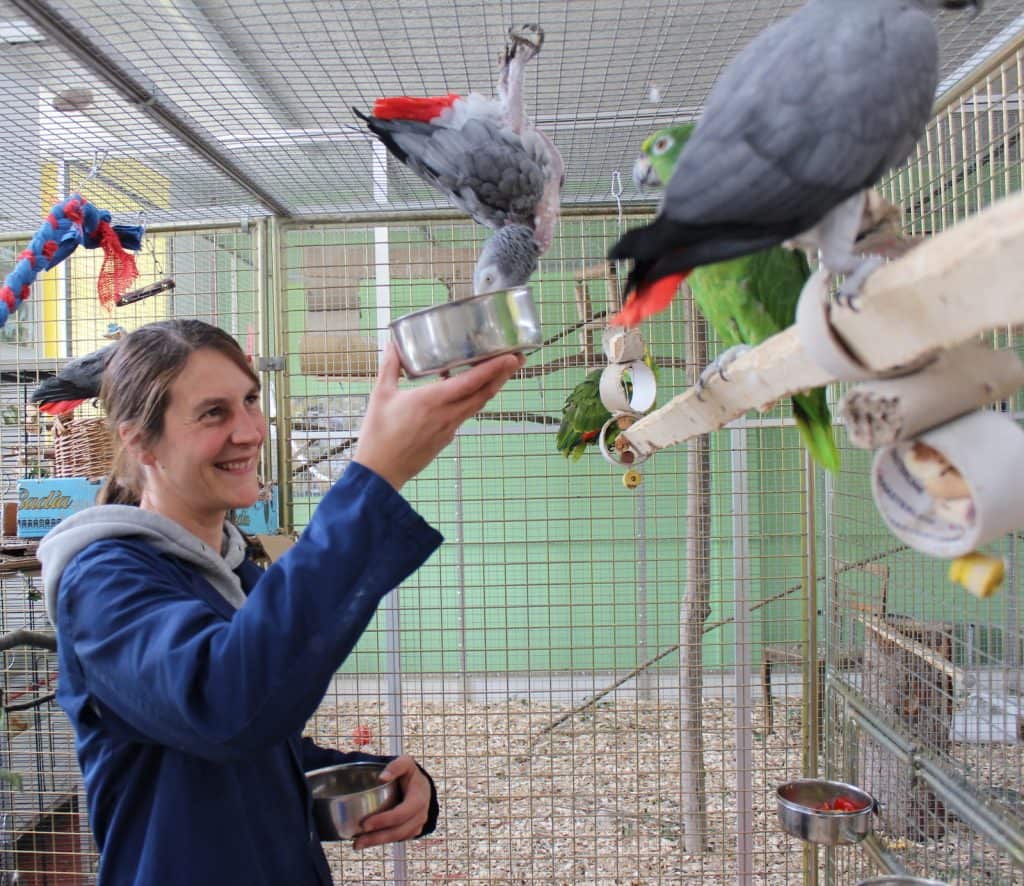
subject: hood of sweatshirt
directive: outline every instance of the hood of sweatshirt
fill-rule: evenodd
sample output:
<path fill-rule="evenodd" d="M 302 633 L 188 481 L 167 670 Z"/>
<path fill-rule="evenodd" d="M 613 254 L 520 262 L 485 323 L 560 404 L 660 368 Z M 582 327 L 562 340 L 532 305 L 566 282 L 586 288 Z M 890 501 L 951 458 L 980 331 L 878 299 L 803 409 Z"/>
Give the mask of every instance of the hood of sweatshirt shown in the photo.
<path fill-rule="evenodd" d="M 95 541 L 113 538 L 132 538 L 144 540 L 162 553 L 167 553 L 197 568 L 206 580 L 236 609 L 241 607 L 245 600 L 240 581 L 234 570 L 243 562 L 246 546 L 240 533 L 232 523 L 225 522 L 222 550 L 216 551 L 177 523 L 163 516 L 131 505 L 97 505 L 73 514 L 49 532 L 39 545 L 38 558 L 41 564 L 46 610 L 51 623 L 56 625 L 57 609 L 56 603 L 61 577 L 66 566 L 79 552 Z"/>

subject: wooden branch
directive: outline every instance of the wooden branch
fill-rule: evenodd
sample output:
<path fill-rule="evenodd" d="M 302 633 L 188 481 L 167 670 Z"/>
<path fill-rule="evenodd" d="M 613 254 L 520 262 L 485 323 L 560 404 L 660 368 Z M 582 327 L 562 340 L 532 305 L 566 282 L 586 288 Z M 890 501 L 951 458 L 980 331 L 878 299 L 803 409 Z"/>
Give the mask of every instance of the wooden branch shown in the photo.
<path fill-rule="evenodd" d="M 591 708 L 598 702 L 619 687 L 650 668 L 659 661 L 680 648 L 680 642 L 667 647 L 610 684 L 606 686 L 571 710 L 561 715 L 536 733 L 530 745 L 531 751 L 542 737 L 551 732 L 563 723 Z M 895 554 L 908 550 L 908 545 L 902 544 L 874 554 L 855 562 L 846 563 L 834 570 L 834 578 L 846 572 L 862 569 Z M 748 608 L 751 613 L 788 597 L 804 588 L 802 581 L 770 596 L 754 603 Z M 706 635 L 735 621 L 735 616 L 730 616 L 711 623 L 704 622 L 702 633 Z"/>
<path fill-rule="evenodd" d="M 0 652 L 23 646 L 38 648 L 56 652 L 57 648 L 56 634 L 49 632 L 34 631 L 26 629 L 17 629 L 0 636 Z"/>
<path fill-rule="evenodd" d="M 532 366 L 527 365 L 516 373 L 512 378 L 517 379 L 526 379 L 551 374 L 565 369 L 576 368 L 594 369 L 598 367 L 602 368 L 607 364 L 603 355 L 597 367 L 593 362 L 586 361 L 581 353 L 575 353 Z M 685 360 L 678 358 L 656 359 L 659 369 L 666 369 L 670 368 L 683 369 L 688 368 Z"/>
<path fill-rule="evenodd" d="M 931 667 L 949 677 L 959 686 L 970 685 L 963 670 L 937 652 L 921 642 L 909 637 L 885 623 L 877 616 L 856 615 L 853 617 L 862 622 L 866 628 L 897 647 L 913 655 Z"/>
<path fill-rule="evenodd" d="M 1024 193 L 1007 198 L 921 244 L 896 261 L 880 268 L 866 281 L 856 310 L 832 310 L 832 326 L 851 352 L 872 373 L 909 365 L 988 331 L 1024 323 L 1024 301 L 1019 292 L 1024 273 Z M 740 356 L 728 368 L 728 382 L 713 380 L 699 399 L 692 388 L 634 424 L 617 438 L 616 447 L 643 456 L 717 429 L 751 410 L 793 394 L 833 382 L 837 377 L 814 363 L 802 347 L 796 329 L 791 327 Z"/>
<path fill-rule="evenodd" d="M 838 410 L 851 443 L 861 448 L 873 449 L 914 438 L 920 433 L 973 411 L 991 402 L 1011 398 L 1024 384 L 1024 364 L 1012 349 L 995 351 L 975 340 L 944 351 L 936 361 L 914 374 L 893 379 L 877 379 L 865 381 L 848 391 L 839 405 Z"/>
<path fill-rule="evenodd" d="M 56 692 L 49 692 L 24 701 L 16 702 L 4 706 L 4 712 L 22 711 L 33 709 L 42 705 L 55 699 Z"/>
<path fill-rule="evenodd" d="M 557 425 L 561 423 L 561 417 L 552 415 L 522 411 L 481 411 L 473 417 L 478 421 L 492 421 L 503 422 L 532 423 L 546 425 Z"/>

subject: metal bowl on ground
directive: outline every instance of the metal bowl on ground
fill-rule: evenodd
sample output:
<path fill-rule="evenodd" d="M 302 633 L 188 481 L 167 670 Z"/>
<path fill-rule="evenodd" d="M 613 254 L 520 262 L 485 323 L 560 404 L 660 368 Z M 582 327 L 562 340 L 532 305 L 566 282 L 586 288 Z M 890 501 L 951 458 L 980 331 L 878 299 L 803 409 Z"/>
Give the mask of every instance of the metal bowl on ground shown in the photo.
<path fill-rule="evenodd" d="M 438 305 L 408 314 L 393 321 L 390 326 L 406 376 L 417 377 L 446 372 L 456 367 L 473 364 L 502 354 L 531 351 L 542 343 L 541 325 L 528 287 L 491 293 Z"/>
<path fill-rule="evenodd" d="M 401 790 L 397 781 L 381 782 L 378 777 L 386 765 L 376 762 L 358 761 L 313 770 L 306 773 L 306 778 L 312 794 L 314 818 L 320 840 L 338 840 L 352 838 L 362 832 L 362 821 L 370 815 L 393 807 L 401 801 Z"/>
<path fill-rule="evenodd" d="M 786 833 L 808 842 L 825 845 L 845 845 L 860 842 L 871 830 L 871 817 L 876 807 L 873 797 L 855 786 L 840 782 L 821 779 L 800 779 L 785 784 L 776 789 L 779 823 Z M 834 808 L 837 800 L 842 800 L 839 811 Z M 854 807 L 851 811 L 844 811 L 850 805 Z"/>
<path fill-rule="evenodd" d="M 950 886 L 943 881 L 941 881 L 906 875 L 884 875 L 863 880 L 857 882 L 856 886 Z"/>

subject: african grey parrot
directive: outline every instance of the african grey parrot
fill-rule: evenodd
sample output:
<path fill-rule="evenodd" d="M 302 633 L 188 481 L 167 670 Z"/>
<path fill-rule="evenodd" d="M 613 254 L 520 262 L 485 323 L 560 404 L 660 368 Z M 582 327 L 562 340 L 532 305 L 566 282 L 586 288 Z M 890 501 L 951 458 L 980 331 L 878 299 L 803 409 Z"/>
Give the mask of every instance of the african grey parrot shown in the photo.
<path fill-rule="evenodd" d="M 613 322 L 630 326 L 669 305 L 680 283 L 693 268 L 745 255 L 793 239 L 804 248 L 819 248 L 823 265 L 832 273 L 848 275 L 839 295 L 849 301 L 881 259 L 861 257 L 854 248 L 866 189 L 909 155 L 930 118 L 938 80 L 938 40 L 931 9 L 980 6 L 981 0 L 811 0 L 796 13 L 762 32 L 738 55 L 717 80 L 693 134 L 682 153 L 654 223 L 627 232 L 610 250 L 610 258 L 634 260 L 626 286 L 627 302 Z"/>
<path fill-rule="evenodd" d="M 504 54 L 497 98 L 488 98 L 475 93 L 427 98 L 393 97 L 376 100 L 372 117 L 352 109 L 395 157 L 478 222 L 496 231 L 485 244 L 474 270 L 474 293 L 481 294 L 524 285 L 536 269 L 538 260 L 550 246 L 559 211 L 564 162 L 551 140 L 533 127 L 524 113 L 522 95 L 525 66 L 539 51 L 543 43 L 543 29 L 533 24 L 518 30 L 509 29 L 510 42 Z"/>
<path fill-rule="evenodd" d="M 87 355 L 70 361 L 61 368 L 55 376 L 43 380 L 32 393 L 31 401 L 38 404 L 39 412 L 51 415 L 57 415 L 69 412 L 85 401 L 99 397 L 102 375 L 117 346 L 116 342 Z"/>

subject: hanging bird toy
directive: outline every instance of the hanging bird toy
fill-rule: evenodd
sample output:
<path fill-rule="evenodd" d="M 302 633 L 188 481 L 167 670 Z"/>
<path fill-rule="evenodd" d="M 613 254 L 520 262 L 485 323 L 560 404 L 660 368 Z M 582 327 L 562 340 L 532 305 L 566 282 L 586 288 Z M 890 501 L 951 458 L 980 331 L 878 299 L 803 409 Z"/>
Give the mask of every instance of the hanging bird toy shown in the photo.
<path fill-rule="evenodd" d="M 112 225 L 110 212 L 98 208 L 76 193 L 54 206 L 26 249 L 21 252 L 14 268 L 6 277 L 0 291 L 0 327 L 6 324 L 8 317 L 28 297 L 32 283 L 40 272 L 51 269 L 64 260 L 79 246 L 104 249 L 104 258 L 97 283 L 100 303 L 108 309 L 113 306 L 119 293 L 124 292 L 138 275 L 134 257 L 125 250 L 137 251 L 141 246 L 143 227 L 134 225 Z"/>

